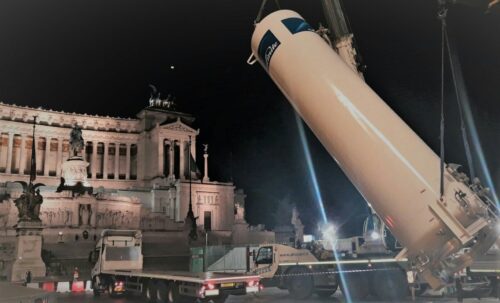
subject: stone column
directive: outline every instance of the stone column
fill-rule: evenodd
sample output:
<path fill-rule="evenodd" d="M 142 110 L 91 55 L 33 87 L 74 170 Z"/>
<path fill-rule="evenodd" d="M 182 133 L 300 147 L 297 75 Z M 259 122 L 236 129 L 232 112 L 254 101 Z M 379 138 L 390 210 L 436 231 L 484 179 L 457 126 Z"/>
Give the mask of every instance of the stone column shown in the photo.
<path fill-rule="evenodd" d="M 19 174 L 24 174 L 25 167 L 26 161 L 26 152 L 25 148 L 26 142 L 26 137 L 23 133 L 21 136 L 21 144 L 19 161 L 20 161 L 18 166 L 19 168 Z"/>
<path fill-rule="evenodd" d="M 119 178 L 119 157 L 120 151 L 119 153 L 120 148 L 120 144 L 119 143 L 115 143 L 115 149 L 114 166 L 114 179 L 118 180 Z"/>
<path fill-rule="evenodd" d="M 103 179 L 107 179 L 108 177 L 108 152 L 109 144 L 108 142 L 104 142 L 104 152 L 103 169 Z"/>
<path fill-rule="evenodd" d="M 191 155 L 195 161 L 196 163 L 196 139 L 194 139 L 192 140 L 190 146 L 191 144 Z"/>
<path fill-rule="evenodd" d="M 158 176 L 164 176 L 164 157 L 165 141 L 163 138 L 159 138 L 158 147 Z"/>
<path fill-rule="evenodd" d="M 62 172 L 61 168 L 63 156 L 62 157 L 63 147 L 63 140 L 62 138 L 58 138 L 58 142 L 56 166 L 56 174 L 59 178 L 60 177 Z"/>
<path fill-rule="evenodd" d="M 41 137 L 35 137 L 33 138 L 34 142 L 33 147 L 36 151 L 35 156 L 37 158 L 36 161 L 36 168 L 34 174 L 37 175 L 40 167 L 40 163 L 39 163 L 37 155 L 39 154 L 38 148 L 39 144 L 41 141 Z M 31 160 L 32 162 L 31 155 L 32 155 L 30 151 L 30 166 L 31 164 Z M 29 169 L 28 175 L 29 174 L 31 174 L 31 165 Z"/>
<path fill-rule="evenodd" d="M 94 179 L 96 178 L 97 168 L 97 154 L 98 142 L 96 141 L 92 141 L 92 150 L 91 169 L 91 178 Z"/>
<path fill-rule="evenodd" d="M 9 133 L 8 136 L 8 141 L 7 158 L 6 173 L 9 174 L 11 173 L 12 164 L 13 144 L 14 133 Z"/>
<path fill-rule="evenodd" d="M 180 153 L 180 176 L 179 176 L 181 180 L 184 180 L 185 178 L 185 157 L 186 151 L 185 146 L 185 142 L 186 141 L 182 140 L 180 142 L 180 149 L 179 147 Z"/>
<path fill-rule="evenodd" d="M 150 139 L 148 139 L 148 135 L 144 130 L 139 136 L 138 140 L 134 143 L 136 143 L 136 163 L 135 167 L 136 171 L 136 178 L 139 180 L 143 180 L 148 176 L 148 178 L 151 174 L 151 170 L 148 171 L 148 174 L 146 172 L 147 170 L 145 158 L 148 155 L 150 155 L 150 153 L 147 154 L 145 150 L 146 148 L 146 144 L 148 144 L 149 146 Z M 154 170 L 153 173 L 155 173 Z"/>
<path fill-rule="evenodd" d="M 208 175 L 208 154 L 206 151 L 203 156 L 204 158 L 204 171 L 203 182 L 208 182 L 210 181 Z"/>
<path fill-rule="evenodd" d="M 170 141 L 169 152 L 169 179 L 174 180 L 175 180 L 174 171 L 174 161 L 175 141 L 173 140 Z"/>
<path fill-rule="evenodd" d="M 128 180 L 130 179 L 131 163 L 131 143 L 127 143 L 126 146 L 126 177 L 125 175 L 126 180 Z"/>
<path fill-rule="evenodd" d="M 49 174 L 49 164 L 50 146 L 51 139 L 50 137 L 46 137 L 46 142 L 44 160 L 44 176 L 48 176 Z"/>

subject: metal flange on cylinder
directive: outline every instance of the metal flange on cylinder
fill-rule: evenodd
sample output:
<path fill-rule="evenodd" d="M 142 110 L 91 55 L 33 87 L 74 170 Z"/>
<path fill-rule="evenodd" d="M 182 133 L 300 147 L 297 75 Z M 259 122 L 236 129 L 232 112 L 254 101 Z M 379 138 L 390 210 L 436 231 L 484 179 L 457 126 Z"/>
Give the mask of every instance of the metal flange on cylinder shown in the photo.
<path fill-rule="evenodd" d="M 405 248 L 399 256 L 411 259 L 423 278 L 435 288 L 442 286 L 447 275 L 468 265 L 476 254 L 486 251 L 497 238 L 496 216 L 489 210 L 489 206 L 464 182 L 454 177 L 454 173 L 449 167 L 445 172 L 445 195 L 441 198 L 439 189 L 440 177 L 440 159 L 398 115 L 363 81 L 354 73 L 319 35 L 315 33 L 298 13 L 288 10 L 280 10 L 269 15 L 257 24 L 251 40 L 252 54 L 249 63 L 259 62 L 359 191 Z M 461 248 L 471 248 L 467 254 L 460 254 Z"/>

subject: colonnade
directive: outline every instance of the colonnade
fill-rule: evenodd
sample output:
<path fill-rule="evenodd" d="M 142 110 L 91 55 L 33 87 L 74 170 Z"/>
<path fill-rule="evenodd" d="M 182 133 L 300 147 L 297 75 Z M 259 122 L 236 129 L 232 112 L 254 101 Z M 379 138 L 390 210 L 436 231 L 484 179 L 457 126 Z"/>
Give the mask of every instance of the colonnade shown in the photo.
<path fill-rule="evenodd" d="M 129 142 L 122 143 L 118 143 L 101 140 L 87 140 L 82 155 L 90 164 L 89 169 L 89 177 L 96 179 L 123 179 L 128 180 L 136 178 L 137 171 L 136 166 L 137 160 L 137 145 Z M 8 133 L 0 133 L 0 173 L 13 174 L 29 174 L 30 169 L 32 136 L 10 132 Z M 40 135 L 35 138 L 35 144 L 37 155 L 37 174 L 45 176 L 55 176 L 59 177 L 61 174 L 61 164 L 68 159 L 70 151 L 69 141 L 65 138 Z"/>
<path fill-rule="evenodd" d="M 176 140 L 162 139 L 160 141 L 158 153 L 158 175 L 162 176 L 166 176 L 173 180 L 177 177 L 184 180 L 188 174 L 188 170 L 190 158 L 188 151 L 189 147 L 189 141 L 183 140 Z M 194 149 L 192 144 L 191 145 L 191 155 Z M 178 158 L 178 162 L 176 162 L 176 158 Z"/>

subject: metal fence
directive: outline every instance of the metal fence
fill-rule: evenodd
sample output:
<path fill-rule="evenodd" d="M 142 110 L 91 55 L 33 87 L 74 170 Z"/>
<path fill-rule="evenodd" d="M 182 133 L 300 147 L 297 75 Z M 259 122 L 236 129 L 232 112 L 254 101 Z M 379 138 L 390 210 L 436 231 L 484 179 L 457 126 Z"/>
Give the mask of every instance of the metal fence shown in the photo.
<path fill-rule="evenodd" d="M 258 249 L 258 246 L 246 246 L 224 245 L 219 245 L 215 246 L 211 246 L 192 248 L 191 251 L 191 265 L 190 267 L 191 271 L 196 272 L 206 271 L 211 272 L 248 272 L 253 266 L 253 261 L 252 252 Z"/>

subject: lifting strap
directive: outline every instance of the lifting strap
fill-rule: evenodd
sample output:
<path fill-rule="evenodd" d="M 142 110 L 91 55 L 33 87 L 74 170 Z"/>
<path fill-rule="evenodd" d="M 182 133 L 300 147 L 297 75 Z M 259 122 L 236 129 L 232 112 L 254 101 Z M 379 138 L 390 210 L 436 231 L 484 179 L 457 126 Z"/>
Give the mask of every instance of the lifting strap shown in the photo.
<path fill-rule="evenodd" d="M 440 191 L 441 197 L 443 197 L 444 191 L 444 167 L 445 169 L 444 154 L 444 132 L 445 128 L 444 105 L 444 90 L 445 82 L 444 78 L 445 56 L 445 52 L 447 51 L 448 55 L 453 84 L 457 101 L 460 121 L 460 128 L 465 151 L 468 164 L 471 181 L 475 179 L 476 175 L 466 127 L 463 115 L 463 108 L 461 95 L 459 91 L 458 77 L 461 77 L 460 68 L 457 61 L 458 57 L 454 47 L 450 42 L 448 37 L 446 20 L 447 14 L 447 8 L 443 5 L 438 13 L 438 17 L 441 21 L 442 46 L 441 51 L 441 112 L 440 135 Z M 462 81 L 459 85 L 463 85 Z"/>

